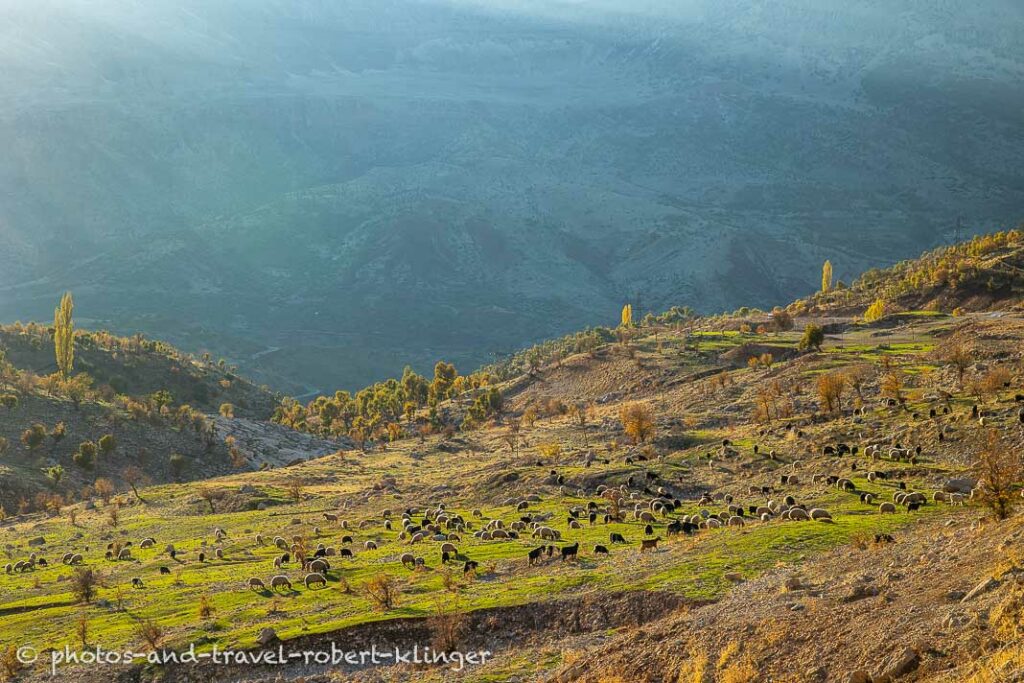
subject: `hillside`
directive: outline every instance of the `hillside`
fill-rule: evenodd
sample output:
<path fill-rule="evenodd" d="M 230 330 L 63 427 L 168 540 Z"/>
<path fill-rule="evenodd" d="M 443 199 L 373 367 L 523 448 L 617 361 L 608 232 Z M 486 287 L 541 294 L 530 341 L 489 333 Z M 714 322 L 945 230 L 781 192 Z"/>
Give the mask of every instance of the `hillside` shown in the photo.
<path fill-rule="evenodd" d="M 455 672 L 439 666 L 286 664 L 281 666 L 61 667 L 62 680 L 373 681 L 518 681 L 869 682 L 1010 681 L 1024 671 L 1021 652 L 1024 449 L 1024 317 L 1016 294 L 970 309 L 970 299 L 921 288 L 921 300 L 957 302 L 954 311 L 903 309 L 869 323 L 830 308 L 824 316 L 807 306 L 788 329 L 768 329 L 769 315 L 755 312 L 638 327 L 578 352 L 533 363 L 533 370 L 498 383 L 504 399 L 495 416 L 455 427 L 487 385 L 443 401 L 436 412 L 452 422 L 390 441 L 379 439 L 285 467 L 233 472 L 200 483 L 172 482 L 64 503 L 58 512 L 15 514 L 0 523 L 8 561 L 24 570 L 0 574 L 0 641 L 45 649 L 83 641 L 111 648 L 254 648 L 279 641 L 287 651 L 346 645 L 490 650 L 490 661 Z M 902 288 L 895 277 L 930 262 L 928 258 L 882 275 L 864 301 Z M 92 596 L 74 592 L 89 569 L 101 577 Z M 217 427 L 260 430 L 259 421 L 224 418 Z M 801 343 L 806 325 L 824 326 L 820 344 Z M 24 680 L 43 680 L 49 673 L 32 667 L 16 673 Z M 998 522 L 989 503 L 1005 501 L 1009 518 Z M 1002 269 L 987 253 L 969 257 L 985 268 Z M 422 409 L 411 418 L 423 426 L 433 419 Z M 59 562 L 67 553 L 82 555 L 73 567 Z M 107 544 L 126 557 L 104 560 Z M 319 553 L 327 566 L 302 566 Z M 24 567 L 32 553 L 49 563 Z M 270 585 L 275 575 L 289 579 L 290 587 Z M 283 433 L 318 438 L 277 425 Z"/>
<path fill-rule="evenodd" d="M 304 0 L 147 0 L 4 2 L 0 14 L 0 144 L 10 152 L 0 157 L 0 321 L 47 318 L 60 291 L 75 291 L 97 327 L 169 340 L 180 348 L 225 357 L 245 374 L 294 396 L 371 384 L 407 363 L 425 373 L 439 357 L 472 368 L 528 343 L 608 321 L 627 298 L 652 311 L 685 300 L 705 314 L 746 305 L 769 309 L 815 288 L 819 263 L 831 257 L 841 280 L 950 241 L 960 216 L 970 217 L 972 230 L 992 230 L 1018 219 L 1024 188 L 1022 17 L 1017 3 L 901 0 L 648 1 Z"/>
<path fill-rule="evenodd" d="M 0 506 L 8 513 L 43 510 L 63 498 L 74 501 L 85 486 L 104 478 L 122 489 L 134 479 L 136 485 L 203 479 L 236 471 L 289 465 L 295 461 L 329 454 L 351 444 L 345 438 L 318 438 L 266 422 L 280 400 L 265 387 L 257 387 L 222 363 L 192 358 L 166 344 L 138 337 L 120 338 L 104 332 L 77 331 L 74 381 L 63 385 L 57 378 L 52 330 L 35 324 L 0 327 L 0 467 Z M 84 450 L 90 455 L 84 460 L 75 457 Z"/>

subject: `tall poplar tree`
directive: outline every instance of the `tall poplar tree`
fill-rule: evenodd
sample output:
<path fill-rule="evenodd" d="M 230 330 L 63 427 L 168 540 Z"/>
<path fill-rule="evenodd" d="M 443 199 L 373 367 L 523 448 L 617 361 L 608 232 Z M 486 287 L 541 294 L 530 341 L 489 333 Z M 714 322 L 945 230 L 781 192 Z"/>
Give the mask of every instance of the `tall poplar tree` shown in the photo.
<path fill-rule="evenodd" d="M 72 315 L 74 306 L 71 292 L 65 292 L 60 301 L 59 306 L 55 309 L 54 324 L 54 333 L 55 355 L 59 373 L 64 380 L 68 379 L 72 372 L 74 357 L 74 327 Z"/>
<path fill-rule="evenodd" d="M 833 270 L 830 260 L 826 260 L 823 265 L 822 270 L 822 278 L 821 291 L 824 293 L 831 291 L 833 284 Z"/>

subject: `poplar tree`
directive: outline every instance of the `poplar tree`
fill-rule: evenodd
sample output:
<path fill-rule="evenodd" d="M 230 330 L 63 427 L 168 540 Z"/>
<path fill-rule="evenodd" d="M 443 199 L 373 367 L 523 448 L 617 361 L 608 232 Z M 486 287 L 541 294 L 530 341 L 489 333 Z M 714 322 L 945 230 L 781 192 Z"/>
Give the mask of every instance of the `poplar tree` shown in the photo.
<path fill-rule="evenodd" d="M 826 260 L 823 265 L 822 270 L 822 277 L 821 290 L 823 294 L 831 291 L 833 283 L 833 269 L 830 260 Z"/>
<path fill-rule="evenodd" d="M 71 292 L 66 292 L 62 297 L 58 306 L 55 310 L 54 323 L 54 338 L 56 362 L 62 379 L 67 380 L 70 376 L 72 371 L 74 358 L 74 327 L 72 315 L 74 306 Z"/>

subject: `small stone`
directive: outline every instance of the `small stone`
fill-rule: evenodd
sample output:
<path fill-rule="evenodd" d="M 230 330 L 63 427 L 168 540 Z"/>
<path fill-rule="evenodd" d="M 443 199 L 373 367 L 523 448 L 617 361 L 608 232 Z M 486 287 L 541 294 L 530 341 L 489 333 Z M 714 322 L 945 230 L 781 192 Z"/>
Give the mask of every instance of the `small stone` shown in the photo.
<path fill-rule="evenodd" d="M 257 640 L 258 643 L 265 646 L 276 641 L 278 637 L 274 629 L 265 626 L 259 633 Z"/>
<path fill-rule="evenodd" d="M 1000 581 L 990 576 L 988 579 L 984 580 L 962 598 L 961 602 L 967 602 L 982 594 L 991 590 L 1000 585 Z"/>
<path fill-rule="evenodd" d="M 30 539 L 27 543 L 28 546 L 41 546 L 46 544 L 46 541 L 44 537 L 41 536 Z"/>

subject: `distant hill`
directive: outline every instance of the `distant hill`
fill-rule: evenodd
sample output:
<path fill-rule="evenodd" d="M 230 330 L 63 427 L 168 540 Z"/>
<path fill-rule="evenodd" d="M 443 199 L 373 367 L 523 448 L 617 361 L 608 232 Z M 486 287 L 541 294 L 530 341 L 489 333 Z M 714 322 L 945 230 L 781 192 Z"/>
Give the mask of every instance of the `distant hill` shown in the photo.
<path fill-rule="evenodd" d="M 292 395 L 363 386 L 410 365 L 424 373 L 441 357 L 469 369 L 533 341 L 612 321 L 625 300 L 646 311 L 686 303 L 703 313 L 782 304 L 815 288 L 821 261 L 831 258 L 842 281 L 952 240 L 960 216 L 966 232 L 991 230 L 1018 219 L 1024 193 L 1023 19 L 1015 2 L 780 0 L 773 2 L 508 2 L 379 0 L 373 2 L 152 0 L 145 3 L 7 2 L 0 11 L 0 188 L 0 320 L 46 319 L 60 291 L 73 290 L 95 326 L 167 339 L 183 349 L 226 357 L 246 374 Z"/>

